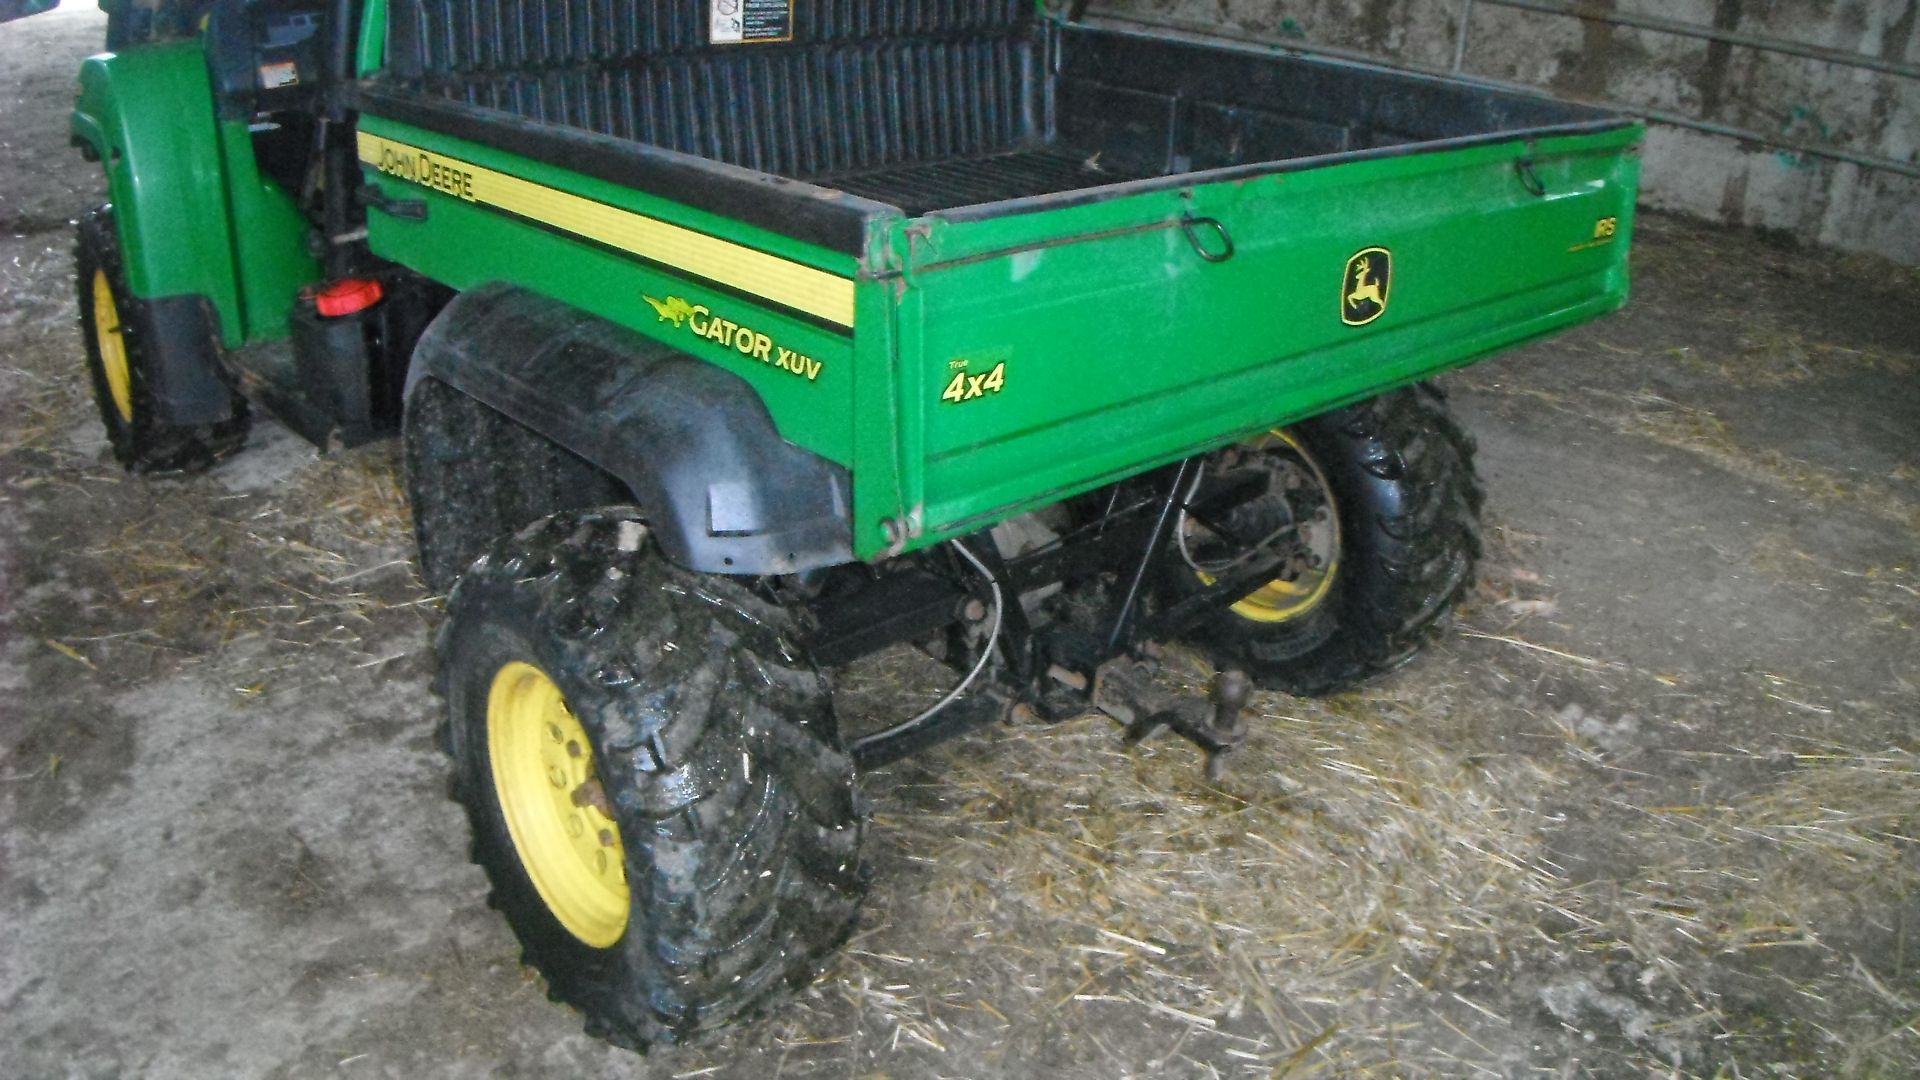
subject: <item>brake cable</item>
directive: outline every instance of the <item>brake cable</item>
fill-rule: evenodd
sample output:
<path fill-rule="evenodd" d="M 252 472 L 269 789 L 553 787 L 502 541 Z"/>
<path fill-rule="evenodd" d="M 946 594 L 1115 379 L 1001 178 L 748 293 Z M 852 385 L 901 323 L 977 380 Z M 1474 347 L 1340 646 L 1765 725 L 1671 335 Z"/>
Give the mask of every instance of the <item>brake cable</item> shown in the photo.
<path fill-rule="evenodd" d="M 990 589 L 993 606 L 992 623 L 979 659 L 961 682 L 936 703 L 912 718 L 889 728 L 863 736 L 856 742 L 860 745 L 872 745 L 915 730 L 951 705 L 973 684 L 992 658 L 999 639 L 1004 611 L 1003 595 L 997 579 L 981 559 L 969 550 L 962 541 L 956 539 L 949 542 L 985 579 Z"/>

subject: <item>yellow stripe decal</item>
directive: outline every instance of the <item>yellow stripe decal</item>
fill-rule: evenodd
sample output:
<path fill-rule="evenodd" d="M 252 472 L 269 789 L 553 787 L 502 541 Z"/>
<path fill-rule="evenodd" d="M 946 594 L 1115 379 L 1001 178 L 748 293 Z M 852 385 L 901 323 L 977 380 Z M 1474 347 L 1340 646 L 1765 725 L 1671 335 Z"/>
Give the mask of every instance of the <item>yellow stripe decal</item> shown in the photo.
<path fill-rule="evenodd" d="M 361 161 L 387 175 L 469 202 L 493 207 L 781 304 L 848 328 L 854 322 L 854 283 L 850 279 L 676 225 L 361 131 L 357 135 Z"/>

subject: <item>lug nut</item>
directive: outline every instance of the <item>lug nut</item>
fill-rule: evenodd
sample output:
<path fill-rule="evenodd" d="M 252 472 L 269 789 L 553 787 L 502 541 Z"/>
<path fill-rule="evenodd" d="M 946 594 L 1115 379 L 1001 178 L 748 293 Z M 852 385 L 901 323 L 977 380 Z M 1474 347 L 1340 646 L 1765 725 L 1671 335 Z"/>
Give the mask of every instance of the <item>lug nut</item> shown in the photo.
<path fill-rule="evenodd" d="M 574 806 L 582 808 L 591 807 L 599 812 L 604 817 L 612 819 L 613 811 L 604 789 L 597 779 L 591 777 L 572 791 L 570 800 Z"/>

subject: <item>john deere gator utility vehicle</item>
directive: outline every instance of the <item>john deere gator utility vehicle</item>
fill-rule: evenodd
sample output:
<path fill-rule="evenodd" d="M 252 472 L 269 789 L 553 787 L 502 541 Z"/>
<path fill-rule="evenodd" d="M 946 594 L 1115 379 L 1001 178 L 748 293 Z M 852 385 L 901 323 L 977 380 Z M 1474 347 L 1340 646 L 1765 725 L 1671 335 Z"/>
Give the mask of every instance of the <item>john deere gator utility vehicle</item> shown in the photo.
<path fill-rule="evenodd" d="M 456 781 L 495 900 L 551 988 L 604 1037 L 632 1047 L 688 1039 L 751 1013 L 810 976 L 851 930 L 865 885 L 858 772 L 990 721 L 1043 723 L 1103 708 L 1140 737 L 1164 726 L 1188 735 L 1217 767 L 1245 733 L 1239 709 L 1255 686 L 1316 695 L 1344 689 L 1408 660 L 1460 599 L 1479 549 L 1473 447 L 1424 378 L 1615 310 L 1624 302 L 1641 127 L 1579 106 L 1350 62 L 1102 29 L 1021 0 L 108 0 L 112 52 L 84 62 L 72 135 L 105 168 L 113 197 L 79 225 L 79 300 L 90 369 L 114 453 L 135 471 L 203 468 L 241 447 L 252 403 L 324 447 L 399 433 L 425 580 L 451 595 L 438 646 Z M 907 642 L 953 667 L 917 714 L 864 734 L 839 730 L 830 698 L 836 668 Z M 1172 698 L 1151 678 L 1159 642 L 1186 642 L 1222 669 L 1211 698 Z"/>

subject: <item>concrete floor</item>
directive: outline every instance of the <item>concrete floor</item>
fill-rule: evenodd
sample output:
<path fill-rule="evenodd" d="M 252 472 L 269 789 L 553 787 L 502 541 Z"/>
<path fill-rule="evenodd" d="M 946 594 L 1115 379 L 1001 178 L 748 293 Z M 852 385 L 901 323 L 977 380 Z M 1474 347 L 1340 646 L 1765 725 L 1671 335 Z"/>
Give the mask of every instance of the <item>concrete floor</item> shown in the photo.
<path fill-rule="evenodd" d="M 1637 301 L 1626 314 L 1448 377 L 1457 409 L 1481 440 L 1492 551 L 1459 627 L 1424 658 L 1365 692 L 1318 702 L 1262 695 L 1260 731 L 1220 789 L 1202 783 L 1193 750 L 1169 741 L 1126 752 L 1107 722 L 996 731 L 873 775 L 875 893 L 854 945 L 806 995 L 716 1045 L 635 1056 L 590 1041 L 526 970 L 466 856 L 465 822 L 445 797 L 428 639 L 438 608 L 416 585 L 391 446 L 321 457 L 266 421 L 245 453 L 201 478 L 130 479 L 112 464 L 85 392 L 71 298 L 68 220 L 98 196 L 96 173 L 65 146 L 73 65 L 101 39 L 96 13 L 65 10 L 0 28 L 0 622 L 0 1073 L 12 1076 L 1061 1076 L 1920 1076 L 1920 821 L 1920 279 L 1913 271 L 1655 217 L 1637 238 Z M 899 716 L 940 692 L 908 657 L 845 674 L 848 714 Z"/>

